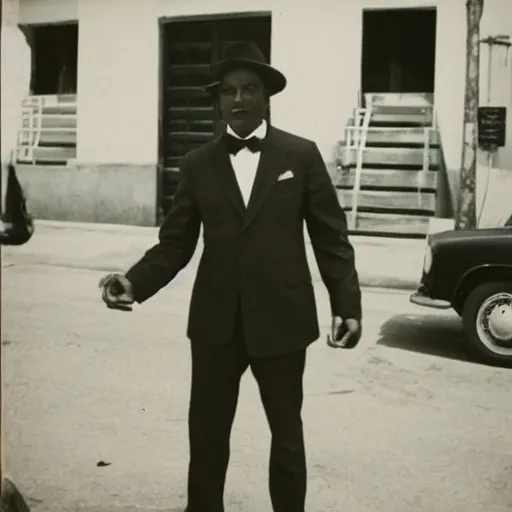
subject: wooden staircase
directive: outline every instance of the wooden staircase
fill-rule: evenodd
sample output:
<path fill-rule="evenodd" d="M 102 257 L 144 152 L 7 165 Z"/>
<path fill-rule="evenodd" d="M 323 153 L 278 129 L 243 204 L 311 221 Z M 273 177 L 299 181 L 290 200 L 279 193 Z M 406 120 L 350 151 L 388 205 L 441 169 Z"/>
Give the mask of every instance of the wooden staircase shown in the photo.
<path fill-rule="evenodd" d="M 75 94 L 68 94 L 64 95 L 49 95 L 29 96 L 23 101 L 21 126 L 18 133 L 18 139 L 16 157 L 18 163 L 45 165 L 67 165 L 68 161 L 76 158 L 77 150 L 77 98 Z"/>
<path fill-rule="evenodd" d="M 334 178 L 340 201 L 347 213 L 351 234 L 421 238 L 427 235 L 429 219 L 435 214 L 438 170 L 441 163 L 439 137 L 435 124 L 435 115 L 432 95 L 420 94 L 366 94 L 364 106 L 356 109 L 354 117 L 347 126 L 345 141 L 340 143 L 336 174 Z"/>

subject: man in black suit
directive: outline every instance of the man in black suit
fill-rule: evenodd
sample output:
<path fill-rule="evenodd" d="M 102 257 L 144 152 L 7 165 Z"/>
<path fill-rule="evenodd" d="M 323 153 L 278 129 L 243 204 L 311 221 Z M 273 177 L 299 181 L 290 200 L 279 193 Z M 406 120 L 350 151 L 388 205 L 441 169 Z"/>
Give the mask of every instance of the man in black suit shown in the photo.
<path fill-rule="evenodd" d="M 250 43 L 238 43 L 227 50 L 225 59 L 213 67 L 217 81 L 206 88 L 219 102 L 221 113 L 228 126 L 226 132 L 185 156 L 181 166 L 181 179 L 170 211 L 160 228 L 159 243 L 149 250 L 125 275 L 111 274 L 100 280 L 104 301 L 111 307 L 146 301 L 171 281 L 190 260 L 195 250 L 202 223 L 204 245 L 191 300 L 187 335 L 191 339 L 192 377 L 189 417 L 190 453 L 187 512 L 224 512 L 223 495 L 230 450 L 230 434 L 238 399 L 240 379 L 249 366 L 256 379 L 272 436 L 269 477 L 274 512 L 305 512 L 306 465 L 301 412 L 303 397 L 303 376 L 307 347 L 320 336 L 314 292 L 307 261 L 303 227 L 306 222 L 322 278 L 328 290 L 332 312 L 332 346 L 355 346 L 361 335 L 361 295 L 352 246 L 348 241 L 346 219 L 319 151 L 315 143 L 270 126 L 265 121 L 270 96 L 282 92 L 287 81 L 281 73 L 267 64 L 259 49 Z"/>

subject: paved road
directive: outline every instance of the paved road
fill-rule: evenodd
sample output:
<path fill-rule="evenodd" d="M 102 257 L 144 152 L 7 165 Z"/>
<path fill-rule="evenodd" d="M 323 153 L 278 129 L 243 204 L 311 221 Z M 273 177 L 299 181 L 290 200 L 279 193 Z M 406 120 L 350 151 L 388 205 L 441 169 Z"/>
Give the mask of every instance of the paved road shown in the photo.
<path fill-rule="evenodd" d="M 183 509 L 188 444 L 186 426 L 190 361 L 184 333 L 193 266 L 163 292 L 131 313 L 113 312 L 100 305 L 96 283 L 101 275 L 98 271 L 3 262 L 3 355 L 5 463 L 7 471 L 25 492 L 35 512 L 177 512 Z M 409 304 L 406 292 L 364 290 L 365 334 L 361 347 L 353 351 L 333 351 L 320 342 L 311 347 L 306 376 L 305 424 L 308 447 L 309 477 L 308 510 L 315 512 L 504 512 L 512 509 L 512 371 L 479 365 L 465 360 L 459 320 L 450 313 L 430 316 L 430 312 Z M 270 512 L 266 475 L 269 436 L 254 381 L 248 372 L 244 379 L 232 443 L 232 460 L 226 491 L 227 512 Z M 319 309 L 326 330 L 329 320 L 327 296 L 319 284 L 317 294 Z M 112 463 L 105 467 L 96 467 L 100 460 Z"/>

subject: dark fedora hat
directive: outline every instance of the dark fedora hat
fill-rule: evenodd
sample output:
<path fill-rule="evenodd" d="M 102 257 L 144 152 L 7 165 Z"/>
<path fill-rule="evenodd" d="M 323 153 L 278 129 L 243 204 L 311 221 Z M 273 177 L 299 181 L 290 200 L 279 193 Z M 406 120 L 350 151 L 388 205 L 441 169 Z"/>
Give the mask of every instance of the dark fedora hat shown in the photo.
<path fill-rule="evenodd" d="M 204 87 L 207 92 L 214 96 L 218 93 L 221 81 L 225 74 L 235 69 L 244 68 L 250 69 L 258 74 L 271 96 L 281 92 L 286 86 L 287 81 L 284 75 L 279 71 L 268 64 L 262 52 L 254 42 L 241 42 L 234 43 L 226 48 L 223 59 L 212 66 L 212 73 L 214 82 Z"/>

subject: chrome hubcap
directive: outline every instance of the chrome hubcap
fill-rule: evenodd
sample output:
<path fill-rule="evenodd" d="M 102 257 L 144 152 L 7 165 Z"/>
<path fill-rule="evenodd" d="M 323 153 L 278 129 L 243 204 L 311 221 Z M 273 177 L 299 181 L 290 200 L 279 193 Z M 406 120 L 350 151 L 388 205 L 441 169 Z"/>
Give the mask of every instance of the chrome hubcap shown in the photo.
<path fill-rule="evenodd" d="M 488 349 L 497 354 L 505 356 L 512 356 L 512 293 L 503 292 L 491 296 L 484 301 L 479 309 L 476 320 L 476 327 L 477 333 L 481 341 Z"/>

